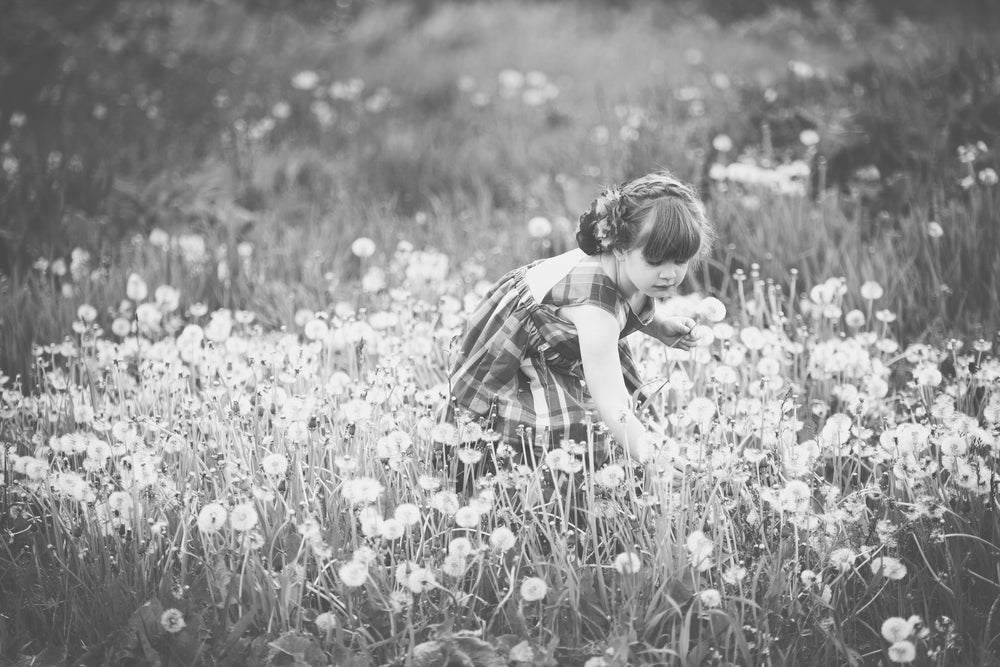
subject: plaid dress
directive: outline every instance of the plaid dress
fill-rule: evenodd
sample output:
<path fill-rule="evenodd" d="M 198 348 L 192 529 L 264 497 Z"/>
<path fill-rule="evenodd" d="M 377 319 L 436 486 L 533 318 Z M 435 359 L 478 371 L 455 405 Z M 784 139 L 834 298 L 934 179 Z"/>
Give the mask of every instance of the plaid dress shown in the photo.
<path fill-rule="evenodd" d="M 631 395 L 641 384 L 629 346 L 624 338 L 652 321 L 654 306 L 650 299 L 640 313 L 635 313 L 604 270 L 598 257 L 575 250 L 557 257 L 541 260 L 508 272 L 492 287 L 470 317 L 458 360 L 450 376 L 452 397 L 457 408 L 466 410 L 502 435 L 502 440 L 526 455 L 529 432 L 536 455 L 548 444 L 558 445 L 565 437 L 586 443 L 591 420 L 597 418 L 596 408 L 585 384 L 576 326 L 556 314 L 559 307 L 586 304 L 605 309 L 617 318 L 621 331 L 618 347 L 625 384 Z M 554 262 L 543 269 L 550 275 L 531 281 L 527 273 L 544 262 Z M 545 292 L 537 297 L 539 281 Z M 595 446 L 605 447 L 607 443 L 595 441 Z"/>

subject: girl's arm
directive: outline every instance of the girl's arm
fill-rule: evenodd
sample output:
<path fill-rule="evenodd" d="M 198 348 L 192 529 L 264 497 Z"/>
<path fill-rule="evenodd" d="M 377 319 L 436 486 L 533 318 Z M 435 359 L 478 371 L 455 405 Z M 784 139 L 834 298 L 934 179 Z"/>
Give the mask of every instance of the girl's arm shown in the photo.
<path fill-rule="evenodd" d="M 560 308 L 560 314 L 575 325 L 579 336 L 581 356 L 585 379 L 602 421 L 609 427 L 614 438 L 625 446 L 632 458 L 642 462 L 648 461 L 653 453 L 649 433 L 634 413 L 624 380 L 618 348 L 620 330 L 617 320 L 611 313 L 590 304 Z"/>

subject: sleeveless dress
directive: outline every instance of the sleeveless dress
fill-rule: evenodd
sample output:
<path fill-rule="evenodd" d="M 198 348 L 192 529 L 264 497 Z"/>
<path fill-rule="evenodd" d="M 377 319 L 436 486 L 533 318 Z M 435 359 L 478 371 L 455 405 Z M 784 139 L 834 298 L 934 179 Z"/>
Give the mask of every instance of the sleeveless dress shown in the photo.
<path fill-rule="evenodd" d="M 641 384 L 630 348 L 624 338 L 652 321 L 655 306 L 649 298 L 640 312 L 636 314 L 603 268 L 599 258 L 576 250 L 509 271 L 492 287 L 470 317 L 457 361 L 449 378 L 454 407 L 465 411 L 494 431 L 517 452 L 527 455 L 530 444 L 535 456 L 568 438 L 583 443 L 593 436 L 595 450 L 607 448 L 607 436 L 596 433 L 591 424 L 599 417 L 584 380 L 578 337 L 574 324 L 556 314 L 559 307 L 587 304 L 602 308 L 616 317 L 621 331 L 618 348 L 625 385 L 631 396 Z"/>

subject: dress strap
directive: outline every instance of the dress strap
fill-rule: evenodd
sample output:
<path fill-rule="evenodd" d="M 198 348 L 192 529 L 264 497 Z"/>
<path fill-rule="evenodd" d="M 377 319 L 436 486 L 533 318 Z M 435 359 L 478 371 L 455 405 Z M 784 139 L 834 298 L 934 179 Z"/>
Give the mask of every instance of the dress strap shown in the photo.
<path fill-rule="evenodd" d="M 586 255 L 582 250 L 576 249 L 545 260 L 528 269 L 525 275 L 525 281 L 532 296 L 537 303 L 541 302 L 553 287 L 569 273 Z"/>

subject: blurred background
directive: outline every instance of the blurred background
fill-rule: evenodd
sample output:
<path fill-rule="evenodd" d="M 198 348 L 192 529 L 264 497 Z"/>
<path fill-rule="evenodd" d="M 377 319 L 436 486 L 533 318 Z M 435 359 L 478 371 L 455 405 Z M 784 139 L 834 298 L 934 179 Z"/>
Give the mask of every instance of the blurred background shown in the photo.
<path fill-rule="evenodd" d="M 428 261 L 440 267 L 441 291 L 460 291 L 522 262 L 571 248 L 578 214 L 603 187 L 664 166 L 698 186 L 720 231 L 721 245 L 688 289 L 728 296 L 735 271 L 755 271 L 795 292 L 840 276 L 854 294 L 865 281 L 877 281 L 886 292 L 875 305 L 893 312 L 895 333 L 904 340 L 965 336 L 994 339 L 1000 319 L 1000 223 L 997 219 L 1000 59 L 996 2 L 900 0 L 513 1 L 375 0 L 4 0 L 0 30 L 0 367 L 12 374 L 26 370 L 32 344 L 61 339 L 86 303 L 108 320 L 116 315 L 130 272 L 178 289 L 181 313 L 193 305 L 250 309 L 266 325 L 290 324 L 297 308 L 322 309 L 352 287 L 377 287 L 399 249 L 428 249 Z M 374 240 L 372 255 L 350 252 L 359 236 Z"/>

